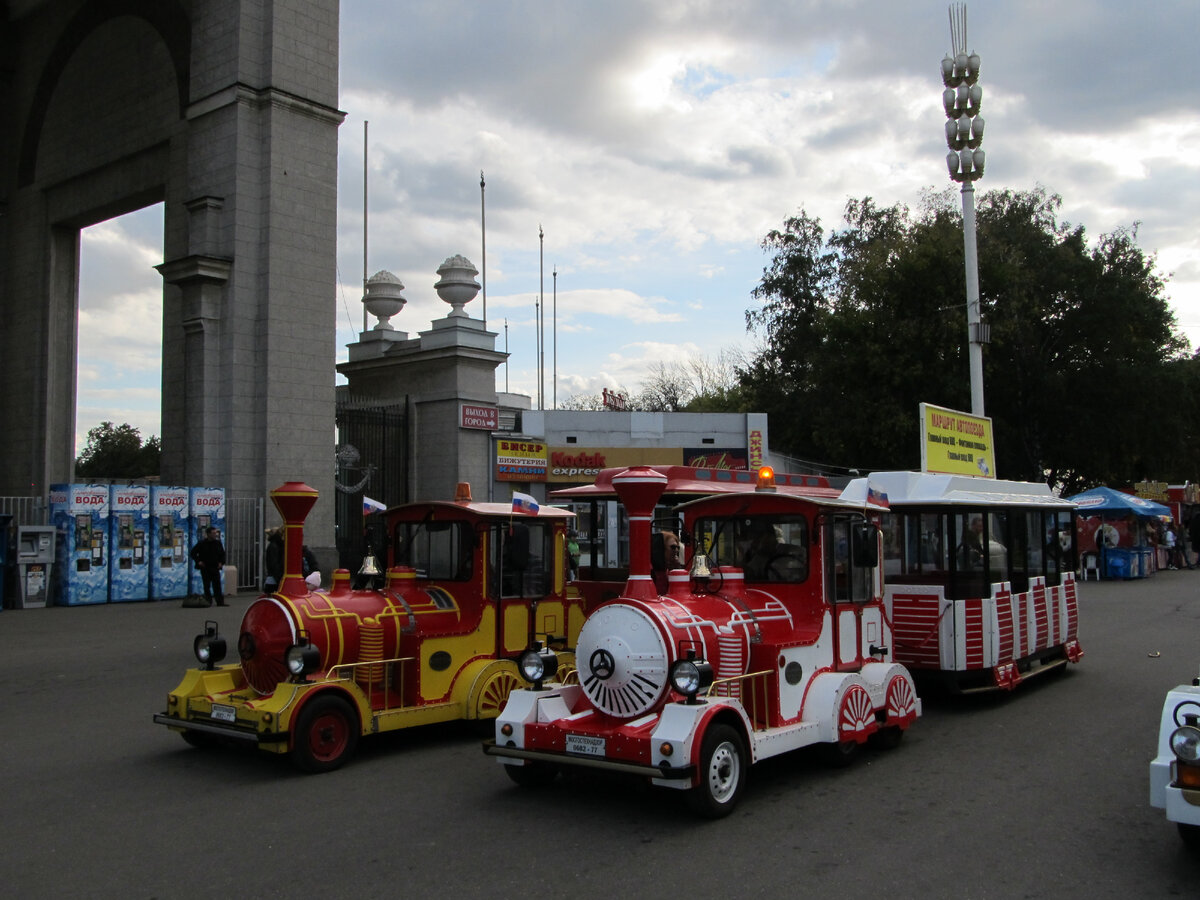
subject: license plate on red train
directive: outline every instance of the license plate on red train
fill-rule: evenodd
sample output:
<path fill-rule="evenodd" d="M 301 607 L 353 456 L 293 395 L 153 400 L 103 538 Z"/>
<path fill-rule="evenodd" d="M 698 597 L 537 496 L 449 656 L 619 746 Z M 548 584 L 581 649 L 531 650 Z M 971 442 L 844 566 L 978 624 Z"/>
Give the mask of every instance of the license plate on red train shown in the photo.
<path fill-rule="evenodd" d="M 217 704 L 213 704 L 211 711 L 211 718 L 221 722 L 234 723 L 236 720 L 236 709 L 232 706 Z"/>
<path fill-rule="evenodd" d="M 570 754 L 604 757 L 606 750 L 606 739 L 589 736 L 567 734 L 565 738 L 565 751 Z"/>

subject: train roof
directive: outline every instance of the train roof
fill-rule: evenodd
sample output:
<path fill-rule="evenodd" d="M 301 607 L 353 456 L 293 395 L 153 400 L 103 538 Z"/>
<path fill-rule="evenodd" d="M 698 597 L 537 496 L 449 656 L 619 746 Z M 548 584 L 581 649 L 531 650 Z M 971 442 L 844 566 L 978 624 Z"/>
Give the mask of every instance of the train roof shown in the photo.
<path fill-rule="evenodd" d="M 1047 484 L 946 474 L 905 471 L 874 472 L 865 478 L 854 479 L 845 489 L 844 495 L 864 493 L 868 490 L 886 495 L 886 502 L 890 507 L 920 505 L 991 505 L 1047 507 L 1069 509 L 1078 505 L 1074 502 L 1056 495 Z"/>
<path fill-rule="evenodd" d="M 679 495 L 703 495 L 754 492 L 757 482 L 757 472 L 748 470 L 714 469 L 672 465 L 668 466 L 652 465 L 653 469 L 668 478 L 663 492 L 664 496 Z M 840 494 L 823 476 L 775 473 L 777 493 L 810 497 L 835 498 Z M 613 477 L 626 470 L 626 466 L 601 469 L 593 484 L 556 490 L 550 493 L 554 498 L 573 499 L 602 498 L 616 497 L 617 493 L 612 484 Z"/>
<path fill-rule="evenodd" d="M 451 501 L 417 501 L 390 507 L 384 513 L 389 519 L 401 513 L 426 511 L 430 509 L 454 510 L 459 512 L 466 511 L 483 518 L 523 520 L 540 519 L 574 519 L 576 514 L 569 510 L 552 506 L 539 506 L 537 513 L 515 512 L 510 502 L 468 501 L 459 502 Z"/>

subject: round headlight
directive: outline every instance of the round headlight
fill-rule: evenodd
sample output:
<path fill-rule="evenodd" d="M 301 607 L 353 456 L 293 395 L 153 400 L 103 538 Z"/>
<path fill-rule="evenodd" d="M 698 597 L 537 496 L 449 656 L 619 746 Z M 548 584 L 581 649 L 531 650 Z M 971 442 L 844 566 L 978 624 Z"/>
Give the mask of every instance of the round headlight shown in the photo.
<path fill-rule="evenodd" d="M 308 643 L 301 643 L 290 646 L 285 653 L 284 661 L 289 672 L 294 676 L 302 676 L 319 668 L 320 654 L 317 648 Z"/>
<path fill-rule="evenodd" d="M 211 666 L 223 660 L 226 654 L 226 641 L 214 631 L 206 631 L 206 633 L 196 637 L 194 641 L 194 655 L 199 662 L 207 666 Z"/>
<path fill-rule="evenodd" d="M 1200 761 L 1200 729 L 1186 725 L 1178 728 L 1171 734 L 1170 745 L 1177 758 L 1185 762 L 1194 763 Z"/>
<path fill-rule="evenodd" d="M 699 668 L 692 660 L 680 660 L 675 663 L 671 670 L 670 676 L 673 688 L 681 694 L 692 695 L 699 691 L 701 678 Z"/>
<path fill-rule="evenodd" d="M 519 665 L 522 676 L 531 683 L 541 680 L 545 674 L 545 661 L 539 651 L 530 649 L 524 652 L 520 658 Z"/>

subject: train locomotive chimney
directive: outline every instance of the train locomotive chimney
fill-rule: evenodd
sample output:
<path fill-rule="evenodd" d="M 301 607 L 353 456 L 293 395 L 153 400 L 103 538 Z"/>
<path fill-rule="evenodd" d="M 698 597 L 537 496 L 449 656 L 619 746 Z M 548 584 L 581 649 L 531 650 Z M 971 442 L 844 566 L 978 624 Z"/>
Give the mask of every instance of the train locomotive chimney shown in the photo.
<path fill-rule="evenodd" d="M 269 495 L 285 524 L 284 551 L 284 575 L 278 590 L 285 595 L 303 595 L 309 592 L 303 573 L 302 553 L 304 540 L 303 523 L 318 497 L 318 491 L 303 482 L 288 482 L 272 491 Z"/>
<path fill-rule="evenodd" d="M 651 527 L 654 507 L 666 487 L 667 477 L 649 466 L 634 466 L 613 477 L 612 484 L 627 512 L 630 523 L 630 572 L 625 591 L 626 596 L 639 599 L 652 599 L 658 596 L 651 574 Z"/>

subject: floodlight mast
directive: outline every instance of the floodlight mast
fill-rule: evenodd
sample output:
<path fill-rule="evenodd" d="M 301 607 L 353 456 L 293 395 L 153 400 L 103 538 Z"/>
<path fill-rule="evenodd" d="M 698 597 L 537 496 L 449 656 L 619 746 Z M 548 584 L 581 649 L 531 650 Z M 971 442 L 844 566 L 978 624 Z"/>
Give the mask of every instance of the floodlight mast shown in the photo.
<path fill-rule="evenodd" d="M 945 136 L 950 151 L 946 158 L 950 179 L 962 184 L 962 194 L 969 358 L 972 415 L 985 415 L 983 381 L 982 345 L 988 342 L 989 328 L 982 322 L 979 296 L 974 193 L 973 183 L 984 174 L 985 154 L 981 147 L 985 123 L 980 115 L 983 88 L 978 84 L 981 57 L 974 53 L 967 54 L 966 4 L 954 2 L 949 8 L 953 55 L 946 55 L 941 63 L 943 85 L 943 105 L 946 116 Z"/>

